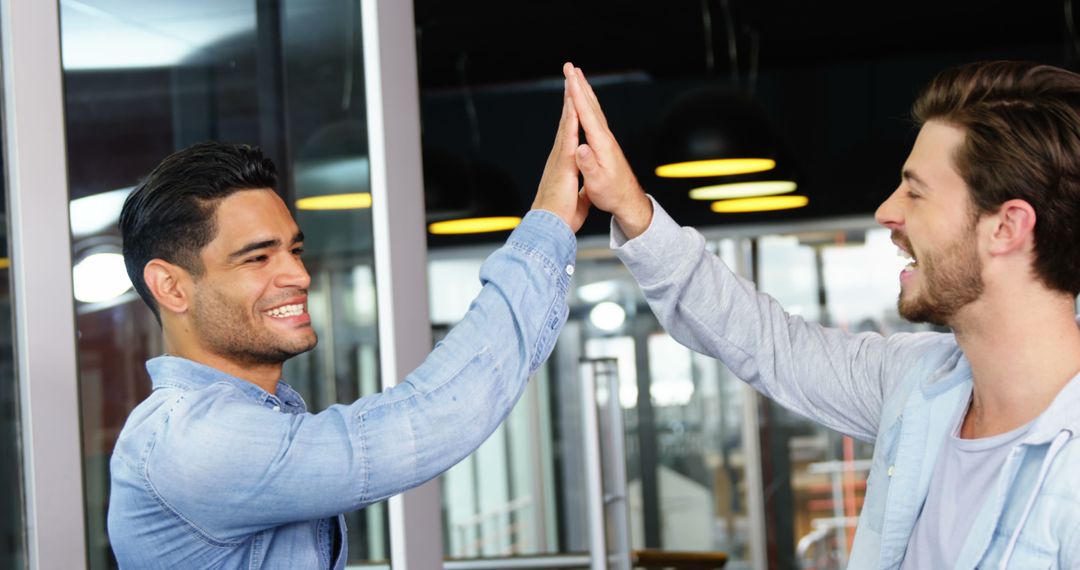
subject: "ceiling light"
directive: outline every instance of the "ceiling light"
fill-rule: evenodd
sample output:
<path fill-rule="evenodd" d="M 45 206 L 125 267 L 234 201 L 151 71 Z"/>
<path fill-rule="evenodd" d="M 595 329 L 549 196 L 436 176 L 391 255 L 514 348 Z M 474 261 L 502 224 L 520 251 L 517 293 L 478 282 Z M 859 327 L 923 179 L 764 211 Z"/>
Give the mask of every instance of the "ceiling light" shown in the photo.
<path fill-rule="evenodd" d="M 146 68 L 174 66 L 201 50 L 205 50 L 223 40 L 252 32 L 255 20 L 254 10 L 243 3 L 203 2 L 175 3 L 165 7 L 161 2 L 140 2 L 88 0 L 61 0 L 59 4 L 63 38 L 61 43 L 63 66 L 65 70 Z"/>
<path fill-rule="evenodd" d="M 453 235 L 494 232 L 510 230 L 516 227 L 522 219 L 516 216 L 493 216 L 491 217 L 478 217 L 449 220 L 431 223 L 427 228 L 430 233 L 436 235 Z"/>
<path fill-rule="evenodd" d="M 520 213 L 528 209 L 519 202 L 515 181 L 499 167 L 476 160 L 464 162 L 464 176 L 456 180 L 437 179 L 436 176 L 447 172 L 425 172 L 425 197 L 429 233 L 433 235 L 458 235 L 488 233 L 511 230 L 521 222 Z M 438 199 L 431 194 L 443 194 Z"/>
<path fill-rule="evenodd" d="M 676 100 L 662 116 L 657 139 L 657 162 L 656 175 L 662 177 L 680 177 L 723 176 L 766 171 L 775 168 L 779 145 L 762 106 L 750 95 L 725 88 L 708 87 L 693 91 Z"/>
<path fill-rule="evenodd" d="M 796 182 L 789 180 L 764 180 L 704 186 L 690 190 L 689 197 L 695 200 L 722 200 L 726 199 L 768 196 L 793 192 L 797 187 Z"/>
<path fill-rule="evenodd" d="M 133 186 L 116 190 L 95 194 L 72 200 L 69 204 L 70 227 L 74 238 L 81 238 L 96 234 L 108 228 L 116 226 L 125 200 L 133 190 Z"/>
<path fill-rule="evenodd" d="M 624 324 L 626 317 L 626 313 L 622 306 L 614 302 L 607 301 L 600 303 L 593 307 L 589 314 L 590 322 L 596 327 L 607 332 L 611 332 L 616 330 Z"/>
<path fill-rule="evenodd" d="M 718 213 L 741 213 L 771 211 L 800 208 L 807 205 L 809 200 L 806 196 L 796 195 L 787 195 L 783 196 L 773 196 L 745 198 L 714 202 L 711 206 L 712 211 Z"/>
<path fill-rule="evenodd" d="M 363 209 L 370 208 L 372 203 L 372 198 L 370 193 L 366 192 L 360 193 L 348 193 L 305 197 L 297 200 L 296 203 L 297 208 L 301 210 L 334 210 Z"/>
<path fill-rule="evenodd" d="M 77 263 L 72 270 L 74 295 L 77 300 L 84 303 L 95 303 L 107 301 L 120 296 L 132 287 L 127 274 L 123 256 L 118 253 L 96 253 L 88 256 Z"/>
<path fill-rule="evenodd" d="M 776 164 L 774 160 L 761 158 L 733 158 L 729 159 L 713 159 L 692 161 L 660 165 L 655 170 L 656 176 L 668 178 L 686 178 L 734 175 L 767 171 L 773 169 Z"/>
<path fill-rule="evenodd" d="M 587 284 L 577 287 L 576 294 L 581 301 L 588 303 L 596 303 L 614 297 L 618 291 L 617 283 L 613 280 L 607 280 Z"/>

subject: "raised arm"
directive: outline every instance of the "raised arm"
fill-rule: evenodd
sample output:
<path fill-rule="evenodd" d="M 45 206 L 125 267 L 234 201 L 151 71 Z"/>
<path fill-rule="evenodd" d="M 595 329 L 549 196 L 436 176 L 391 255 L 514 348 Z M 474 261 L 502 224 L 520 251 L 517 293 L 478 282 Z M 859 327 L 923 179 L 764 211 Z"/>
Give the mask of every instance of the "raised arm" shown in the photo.
<path fill-rule="evenodd" d="M 463 318 L 417 369 L 396 386 L 348 405 L 335 405 L 318 414 L 284 414 L 254 405 L 198 405 L 193 398 L 180 397 L 160 437 L 206 442 L 199 446 L 183 446 L 185 457 L 147 452 L 151 484 L 163 503 L 207 533 L 209 540 L 229 541 L 283 523 L 321 518 L 353 510 L 384 499 L 434 478 L 477 449 L 507 416 L 522 393 L 529 377 L 549 355 L 568 314 L 566 296 L 577 252 L 573 231 L 582 225 L 589 203 L 579 194 L 577 166 L 572 155 L 577 146 L 577 121 L 564 99 L 564 111 L 554 145 L 538 189 L 534 206 L 505 244 L 485 261 L 479 273 L 482 289 Z M 228 481 L 242 482 L 225 492 L 205 492 Z M 223 431 L 218 424 L 234 427 Z"/>
<path fill-rule="evenodd" d="M 706 250 L 703 237 L 692 228 L 681 228 L 643 192 L 607 124 L 598 101 L 580 69 L 567 65 L 564 69 L 573 103 L 588 142 L 578 147 L 575 155 L 585 180 L 585 190 L 594 205 L 613 214 L 612 245 L 640 285 L 649 304 L 665 329 L 679 342 L 696 351 L 718 358 L 743 380 L 787 408 L 837 430 L 870 441 L 877 431 L 884 396 L 904 377 L 907 359 L 914 359 L 925 339 L 901 334 L 888 339 L 876 334 L 851 335 L 788 315 L 774 299 L 756 291 L 753 284 L 734 275 L 719 258 Z"/>

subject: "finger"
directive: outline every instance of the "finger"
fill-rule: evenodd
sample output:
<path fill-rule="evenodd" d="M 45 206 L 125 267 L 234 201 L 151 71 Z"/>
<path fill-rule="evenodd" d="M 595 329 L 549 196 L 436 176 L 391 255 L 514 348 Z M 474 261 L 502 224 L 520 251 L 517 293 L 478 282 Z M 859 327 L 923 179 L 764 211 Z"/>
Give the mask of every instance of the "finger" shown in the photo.
<path fill-rule="evenodd" d="M 590 199 L 583 186 L 578 195 L 577 210 L 583 217 L 588 211 L 592 204 Z"/>
<path fill-rule="evenodd" d="M 603 112 L 597 96 L 596 96 L 595 92 L 585 76 L 583 70 L 580 68 L 576 68 L 576 75 L 578 76 L 586 94 L 588 99 L 605 126 L 607 125 L 606 117 Z"/>
<path fill-rule="evenodd" d="M 582 144 L 577 147 L 575 154 L 575 159 L 577 166 L 581 173 L 587 177 L 587 178 L 599 172 L 600 166 L 597 160 L 595 152 L 590 148 L 589 144 Z"/>
<path fill-rule="evenodd" d="M 580 124 L 578 115 L 568 92 L 564 100 L 564 107 L 566 110 L 566 117 L 567 123 L 563 143 L 564 151 L 569 155 L 575 151 L 579 143 L 579 136 Z"/>
<path fill-rule="evenodd" d="M 560 154 L 565 151 L 566 140 L 569 138 L 568 133 L 568 124 L 571 120 L 570 116 L 571 110 L 568 98 L 564 97 L 562 110 L 554 142 L 547 161 L 549 165 L 555 162 Z M 572 119 L 574 131 L 573 137 L 576 141 L 577 135 L 577 121 L 576 116 Z"/>
<path fill-rule="evenodd" d="M 597 111 L 585 92 L 579 76 L 575 73 L 568 77 L 567 82 L 576 114 L 585 132 L 588 142 L 600 150 L 611 147 L 608 141 L 611 137 L 606 125 L 597 115 Z"/>

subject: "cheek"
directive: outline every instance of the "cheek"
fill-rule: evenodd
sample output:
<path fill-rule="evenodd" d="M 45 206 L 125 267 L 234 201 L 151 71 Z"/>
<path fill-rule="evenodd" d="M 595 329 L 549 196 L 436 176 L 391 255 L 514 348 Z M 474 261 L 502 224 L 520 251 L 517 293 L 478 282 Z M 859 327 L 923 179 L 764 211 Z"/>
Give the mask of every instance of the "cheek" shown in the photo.
<path fill-rule="evenodd" d="M 231 312 L 249 314 L 257 311 L 259 301 L 265 288 L 259 280 L 247 278 L 243 279 L 221 279 L 213 284 L 215 302 L 219 309 L 229 310 Z"/>

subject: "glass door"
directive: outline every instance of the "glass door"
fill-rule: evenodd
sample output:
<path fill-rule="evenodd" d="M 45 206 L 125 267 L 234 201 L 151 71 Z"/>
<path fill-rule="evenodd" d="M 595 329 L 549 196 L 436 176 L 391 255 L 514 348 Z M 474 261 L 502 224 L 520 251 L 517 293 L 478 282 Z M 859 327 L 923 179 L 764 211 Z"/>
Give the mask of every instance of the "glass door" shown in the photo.
<path fill-rule="evenodd" d="M 0 490 L 0 568 L 22 568 L 26 566 L 22 463 L 20 440 L 18 378 L 16 372 L 15 332 L 13 316 L 13 267 L 9 237 L 7 179 L 6 175 L 0 175 L 0 208 L 0 224 L 5 229 L 0 235 Z M 0 169 L 6 166 L 0 160 Z"/>
<path fill-rule="evenodd" d="M 161 329 L 131 289 L 121 261 L 117 217 L 125 196 L 164 156 L 199 141 L 215 140 L 256 145 L 275 162 L 279 173 L 279 190 L 305 234 L 305 263 L 312 277 L 308 310 L 321 341 L 316 349 L 286 363 L 285 380 L 301 392 L 312 412 L 377 391 L 380 386 L 364 60 L 360 1 L 260 0 L 60 1 L 74 279 L 77 316 L 90 567 L 115 568 L 105 529 L 110 453 L 128 414 L 151 390 L 143 362 L 162 353 Z M 350 562 L 389 559 L 386 508 L 382 504 L 348 516 Z"/>

